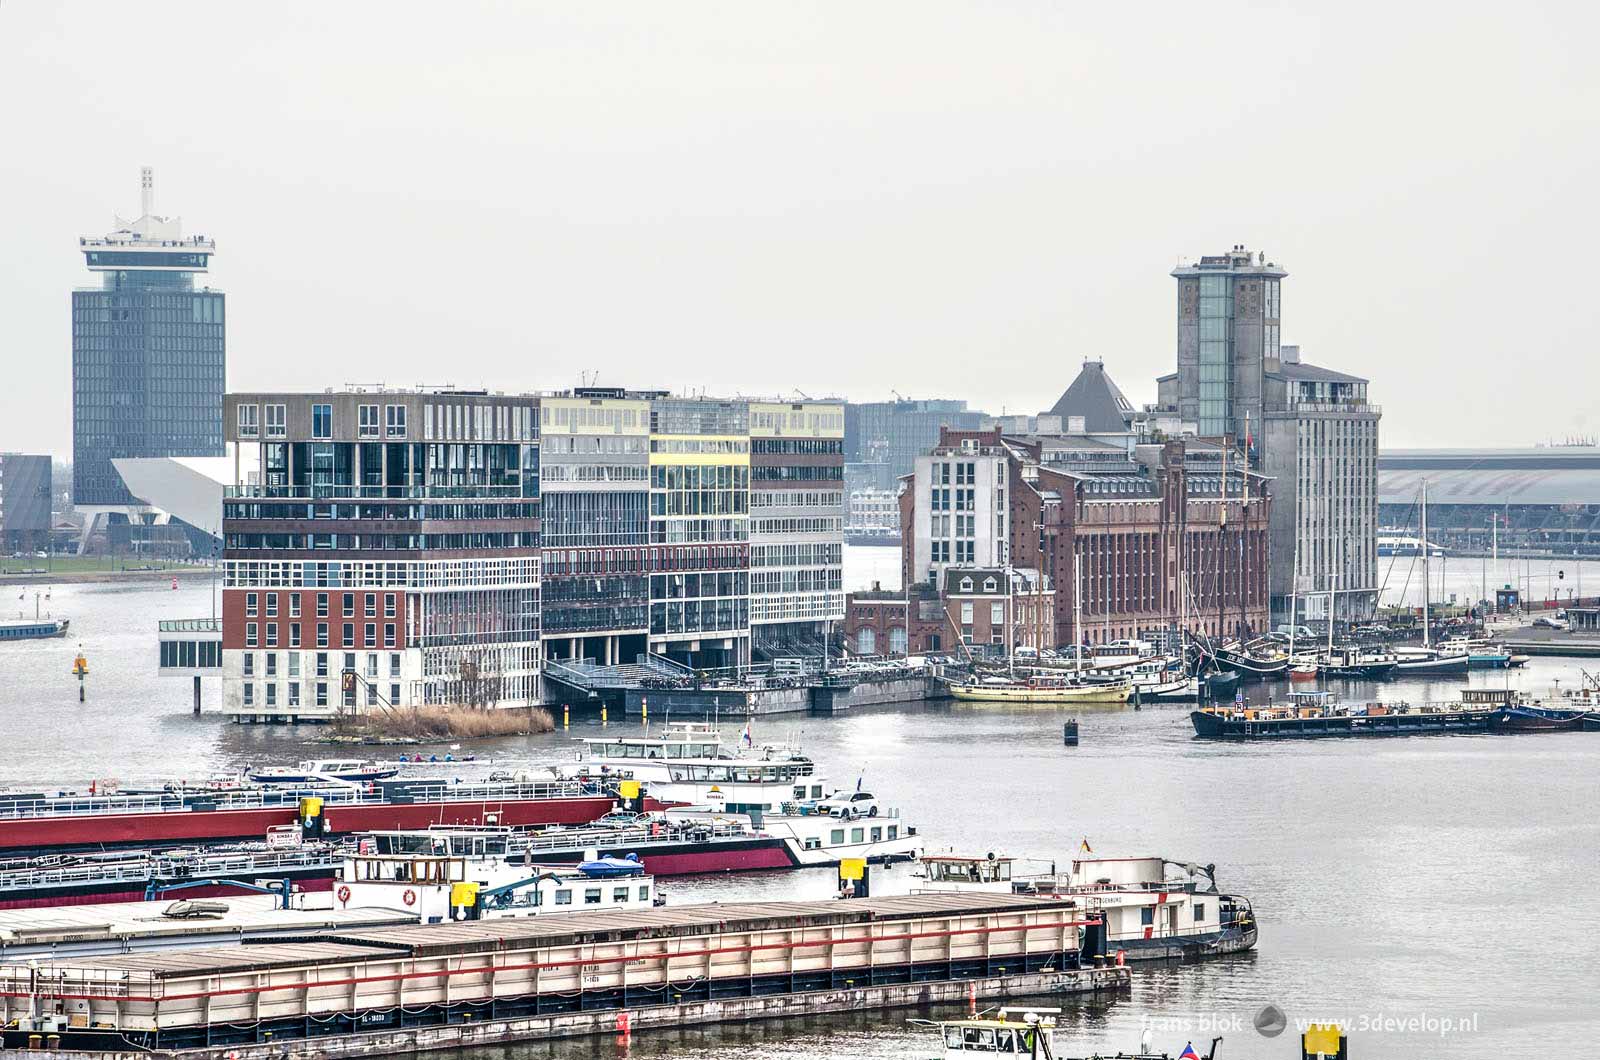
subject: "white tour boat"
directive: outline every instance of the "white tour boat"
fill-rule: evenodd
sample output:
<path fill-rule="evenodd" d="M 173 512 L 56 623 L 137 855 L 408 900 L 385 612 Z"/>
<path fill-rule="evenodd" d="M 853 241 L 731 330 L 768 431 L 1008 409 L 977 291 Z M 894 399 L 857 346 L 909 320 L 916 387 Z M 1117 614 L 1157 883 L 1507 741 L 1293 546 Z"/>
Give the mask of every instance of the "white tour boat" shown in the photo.
<path fill-rule="evenodd" d="M 356 759 L 303 760 L 293 767 L 272 767 L 247 772 L 248 780 L 260 784 L 305 784 L 335 782 L 348 783 L 365 783 L 392 778 L 400 772 L 397 766 Z"/>
<path fill-rule="evenodd" d="M 792 801 L 775 813 L 732 814 L 703 806 L 665 810 L 662 817 L 669 822 L 697 822 L 717 827 L 732 826 L 781 839 L 792 864 L 803 867 L 831 866 L 846 858 L 860 858 L 877 863 L 915 859 L 923 846 L 917 829 L 903 822 L 897 809 L 889 808 L 856 815 L 832 815 Z"/>
<path fill-rule="evenodd" d="M 811 759 L 779 744 L 756 747 L 741 755 L 724 746 L 722 734 L 715 727 L 699 724 L 672 724 L 659 731 L 583 739 L 578 756 L 578 777 L 632 779 L 642 782 L 651 796 L 661 802 L 701 805 L 713 804 L 730 812 L 778 812 L 785 802 L 822 798 L 828 788 L 825 781 L 815 775 Z"/>

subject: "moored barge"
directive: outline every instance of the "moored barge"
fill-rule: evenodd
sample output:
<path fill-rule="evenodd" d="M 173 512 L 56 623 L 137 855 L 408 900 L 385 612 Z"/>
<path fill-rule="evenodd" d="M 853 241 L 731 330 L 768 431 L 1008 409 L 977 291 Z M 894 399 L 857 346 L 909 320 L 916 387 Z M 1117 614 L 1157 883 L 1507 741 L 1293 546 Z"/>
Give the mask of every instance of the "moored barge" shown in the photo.
<path fill-rule="evenodd" d="M 308 791 L 284 785 L 127 793 L 43 792 L 0 792 L 0 851 L 10 854 L 258 840 L 276 827 L 300 824 L 304 799 L 316 799 L 323 819 L 317 833 L 324 837 L 387 829 L 425 828 L 437 825 L 498 825 L 519 826 L 588 824 L 608 812 L 616 803 L 609 784 L 596 780 L 560 780 L 544 782 L 456 783 L 444 780 L 399 778 L 362 786 L 330 786 Z"/>
<path fill-rule="evenodd" d="M 1262 706 L 1230 705 L 1191 711 L 1190 718 L 1199 739 L 1276 739 L 1433 734 L 1484 733 L 1494 731 L 1495 718 L 1505 703 L 1507 692 L 1491 689 L 1464 689 L 1461 703 L 1453 705 L 1370 704 L 1356 709 L 1339 705 L 1330 691 L 1290 692 L 1288 706 Z"/>
<path fill-rule="evenodd" d="M 430 1047 L 615 1031 L 621 1024 L 662 1026 L 837 1009 L 844 990 L 853 1009 L 980 997 L 1121 989 L 1129 983 L 1127 968 L 1106 966 L 1103 921 L 1083 916 L 1071 900 L 1019 895 L 947 894 L 815 902 L 731 903 L 380 928 L 323 930 L 307 940 L 114 956 L 74 957 L 0 965 L 0 1030 L 6 1047 L 21 1047 L 44 1031 L 63 1050 L 217 1050 L 269 1043 L 274 1056 L 396 1053 L 410 1034 L 426 1027 Z"/>

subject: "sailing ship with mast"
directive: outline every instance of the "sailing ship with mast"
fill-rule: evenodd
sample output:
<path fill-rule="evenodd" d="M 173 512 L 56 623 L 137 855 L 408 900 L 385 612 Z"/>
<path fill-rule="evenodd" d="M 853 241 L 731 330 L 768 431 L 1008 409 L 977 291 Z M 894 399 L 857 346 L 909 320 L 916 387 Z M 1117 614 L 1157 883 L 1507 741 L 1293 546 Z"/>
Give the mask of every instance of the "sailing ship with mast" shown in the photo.
<path fill-rule="evenodd" d="M 1245 541 L 1250 512 L 1248 456 L 1241 472 L 1241 526 L 1235 541 L 1238 557 L 1235 594 L 1239 610 L 1238 637 L 1229 639 L 1226 635 L 1227 618 L 1226 611 L 1229 598 L 1228 557 L 1229 553 L 1228 526 L 1229 503 L 1228 486 L 1229 447 L 1226 441 L 1218 447 L 1221 455 L 1221 489 L 1218 556 L 1218 591 L 1217 595 L 1218 639 L 1214 646 L 1202 646 L 1202 655 L 1210 657 L 1219 668 L 1231 671 L 1241 678 L 1273 679 L 1284 676 L 1289 666 L 1289 655 L 1269 638 L 1259 637 L 1247 640 Z M 1247 413 L 1245 426 L 1246 454 L 1249 448 L 1250 431 Z"/>
<path fill-rule="evenodd" d="M 976 667 L 965 679 L 947 682 L 948 691 L 956 699 L 967 701 L 1051 704 L 1125 704 L 1133 694 L 1133 681 L 1121 675 L 1099 680 L 1092 679 L 1083 672 L 1081 651 L 1075 652 L 1077 666 L 1068 673 L 1037 665 L 1019 668 L 1016 661 L 1015 642 L 1016 615 L 1015 596 L 1016 571 L 1008 565 L 1005 570 L 1007 585 L 1007 659 L 1005 676 L 980 674 Z M 1032 616 L 1036 627 L 1036 659 L 1043 642 L 1042 573 L 1035 575 L 1035 603 Z M 1081 566 L 1074 555 L 1074 629 L 1081 629 Z"/>
<path fill-rule="evenodd" d="M 1432 549 L 1428 545 L 1427 515 L 1427 483 L 1425 479 L 1420 486 L 1420 533 L 1422 542 L 1423 584 L 1422 621 L 1423 644 L 1420 649 L 1409 648 L 1397 650 L 1394 671 L 1406 674 L 1435 674 L 1454 673 L 1468 669 L 1471 664 L 1470 652 L 1455 646 L 1436 648 L 1431 644 L 1431 622 L 1429 612 L 1429 598 L 1431 594 L 1430 560 Z"/>

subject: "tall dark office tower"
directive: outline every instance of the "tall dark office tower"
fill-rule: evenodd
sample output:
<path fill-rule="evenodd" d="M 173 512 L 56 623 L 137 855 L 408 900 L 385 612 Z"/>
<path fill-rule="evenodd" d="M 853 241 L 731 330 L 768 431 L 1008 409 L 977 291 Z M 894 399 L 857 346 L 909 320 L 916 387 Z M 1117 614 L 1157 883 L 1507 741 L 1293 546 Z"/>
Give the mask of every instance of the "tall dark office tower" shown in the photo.
<path fill-rule="evenodd" d="M 141 216 L 130 223 L 118 218 L 116 230 L 101 238 L 79 238 L 89 271 L 100 274 L 101 286 L 72 292 L 73 332 L 74 503 L 97 517 L 133 518 L 139 506 L 111 462 L 121 457 L 220 456 L 224 454 L 222 418 L 225 360 L 224 294 L 195 284 L 195 274 L 205 274 L 216 243 L 204 236 L 182 236 L 180 220 L 154 214 L 152 170 L 141 170 Z"/>

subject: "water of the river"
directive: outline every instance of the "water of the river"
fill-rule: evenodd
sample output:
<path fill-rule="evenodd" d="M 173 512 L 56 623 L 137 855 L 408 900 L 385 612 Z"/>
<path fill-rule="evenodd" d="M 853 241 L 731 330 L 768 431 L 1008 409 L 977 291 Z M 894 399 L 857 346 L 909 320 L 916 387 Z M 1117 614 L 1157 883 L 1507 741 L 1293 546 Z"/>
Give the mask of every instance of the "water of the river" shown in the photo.
<path fill-rule="evenodd" d="M 1278 1004 L 1292 1020 L 1339 1017 L 1356 1031 L 1352 1055 L 1362 1060 L 1442 1056 L 1529 1058 L 1562 1055 L 1600 1039 L 1597 854 L 1600 849 L 1600 736 L 1588 733 L 1513 737 L 1463 736 L 1238 747 L 1196 742 L 1182 706 L 1085 712 L 1080 748 L 1061 746 L 1062 710 L 944 704 L 860 710 L 836 719 L 777 719 L 756 725 L 758 739 L 797 738 L 834 780 L 852 786 L 857 775 L 938 847 L 1068 859 L 1084 837 L 1101 854 L 1153 854 L 1215 863 L 1223 885 L 1253 898 L 1263 926 L 1257 953 L 1193 966 L 1139 969 L 1131 995 L 1102 1005 L 1065 1004 L 1073 1053 L 1132 1049 L 1146 1023 L 1155 1025 L 1155 1045 L 1173 1052 L 1223 1033 L 1223 1058 L 1295 1056 L 1290 1034 L 1267 1042 L 1249 1022 L 1264 1004 Z M 188 682 L 155 677 L 155 621 L 210 614 L 208 586 L 57 586 L 47 607 L 73 619 L 73 638 L 0 646 L 0 716 L 5 722 L 0 784 L 81 783 L 93 777 L 195 776 L 314 755 L 316 730 L 238 726 L 190 715 Z M 903 1013 L 849 1013 L 790 1022 L 637 1035 L 626 1049 L 607 1038 L 496 1050 L 505 1057 L 691 1057 L 713 1060 L 837 1057 L 923 1058 L 935 1050 L 931 1036 L 905 1026 Z M 665 881 L 670 900 L 824 897 L 832 892 L 831 869 L 816 872 Z M 568 732 L 469 746 L 485 758 L 461 773 L 500 763 L 550 764 L 569 757 L 572 737 L 599 733 L 599 720 L 583 717 Z M 1578 682 L 1577 660 L 1537 659 L 1524 672 L 1472 674 L 1472 684 L 1510 682 L 1531 689 Z M 1406 681 L 1344 690 L 1348 698 L 1443 699 L 1459 682 Z M 80 640 L 91 664 L 87 702 L 81 705 L 68 670 Z M 874 880 L 879 894 L 909 886 L 902 868 Z"/>

